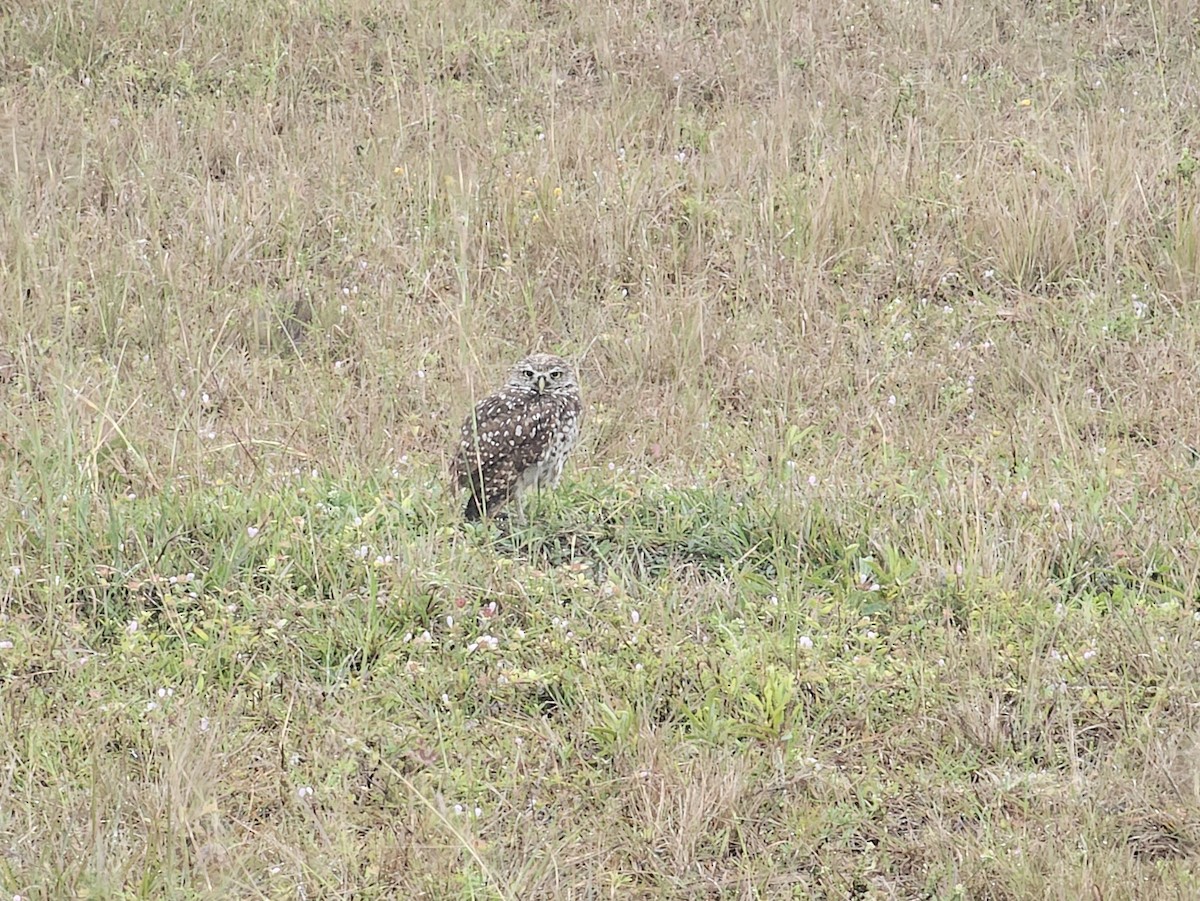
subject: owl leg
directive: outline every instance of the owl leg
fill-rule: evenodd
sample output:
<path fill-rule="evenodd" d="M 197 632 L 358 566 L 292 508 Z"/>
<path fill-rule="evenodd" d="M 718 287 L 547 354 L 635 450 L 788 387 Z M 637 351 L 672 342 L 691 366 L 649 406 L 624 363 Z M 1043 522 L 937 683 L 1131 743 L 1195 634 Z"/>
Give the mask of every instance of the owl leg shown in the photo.
<path fill-rule="evenodd" d="M 526 509 L 527 499 L 529 492 L 525 491 L 516 495 L 511 502 L 509 506 L 511 513 L 511 517 L 514 523 L 521 527 L 527 526 L 528 520 Z"/>

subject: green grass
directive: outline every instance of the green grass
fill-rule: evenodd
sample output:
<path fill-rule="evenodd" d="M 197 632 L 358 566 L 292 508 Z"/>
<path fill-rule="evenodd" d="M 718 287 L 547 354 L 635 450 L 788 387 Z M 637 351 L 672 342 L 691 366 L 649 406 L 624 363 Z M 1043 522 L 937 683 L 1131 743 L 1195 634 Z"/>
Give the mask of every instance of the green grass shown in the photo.
<path fill-rule="evenodd" d="M 1186 879 L 1194 828 L 1178 793 L 1189 790 L 1191 746 L 1158 725 L 1185 719 L 1196 694 L 1196 616 L 1115 568 L 1085 583 L 1008 594 L 950 577 L 935 591 L 914 588 L 912 561 L 862 542 L 839 543 L 816 512 L 721 491 L 584 482 L 538 504 L 535 524 L 464 529 L 438 515 L 401 475 L 285 478 L 255 495 L 222 486 L 132 498 L 81 492 L 9 526 L 5 538 L 30 565 L 8 577 L 3 655 L 7 861 L 3 878 L 24 892 L 65 895 L 290 894 L 486 896 L 607 890 L 621 894 L 755 891 L 765 896 L 869 894 L 879 881 L 903 878 L 903 897 L 1038 893 L 1094 866 L 1073 838 L 1082 828 L 1126 843 L 1112 876 L 1147 868 L 1165 883 Z"/>
<path fill-rule="evenodd" d="M 51 4 L 22 0 L 0 12 L 0 889 L 2 898 L 611 898 L 1130 899 L 1191 897 L 1200 846 L 1200 554 L 1196 509 L 1200 433 L 1196 21 L 1191 4 L 833 4 L 376 2 Z M 566 354 L 580 371 L 586 406 L 583 443 L 560 486 L 508 521 L 464 526 L 446 474 L 458 423 L 511 361 L 534 349 Z"/>

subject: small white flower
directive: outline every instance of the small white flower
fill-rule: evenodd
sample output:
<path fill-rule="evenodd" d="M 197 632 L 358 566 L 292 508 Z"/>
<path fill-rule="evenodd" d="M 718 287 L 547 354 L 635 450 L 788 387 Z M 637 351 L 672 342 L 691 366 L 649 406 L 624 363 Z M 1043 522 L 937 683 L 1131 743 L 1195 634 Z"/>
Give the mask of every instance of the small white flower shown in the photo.
<path fill-rule="evenodd" d="M 807 481 L 810 487 L 816 487 L 818 483 L 818 480 L 815 474 L 810 474 Z"/>
<path fill-rule="evenodd" d="M 810 636 L 805 635 L 798 638 L 798 642 L 799 647 L 806 650 L 810 650 L 814 647 L 814 643 Z"/>
<path fill-rule="evenodd" d="M 640 620 L 640 613 L 636 609 L 631 611 L 630 615 L 630 619 L 633 625 L 637 625 Z"/>
<path fill-rule="evenodd" d="M 893 394 L 888 397 L 887 404 L 888 406 L 893 407 L 896 405 L 896 396 Z"/>
<path fill-rule="evenodd" d="M 259 528 L 255 526 L 248 526 L 246 530 L 247 536 L 252 539 L 256 537 L 259 533 Z"/>
<path fill-rule="evenodd" d="M 139 624 L 137 620 L 130 620 L 126 627 L 126 632 L 131 635 L 136 633 L 139 628 Z"/>
<path fill-rule="evenodd" d="M 314 793 L 313 787 L 305 785 L 298 788 L 297 792 L 297 796 L 302 799 L 304 798 L 311 797 Z"/>
<path fill-rule="evenodd" d="M 21 575 L 21 569 L 19 565 L 14 565 L 10 567 L 10 572 L 14 577 Z"/>

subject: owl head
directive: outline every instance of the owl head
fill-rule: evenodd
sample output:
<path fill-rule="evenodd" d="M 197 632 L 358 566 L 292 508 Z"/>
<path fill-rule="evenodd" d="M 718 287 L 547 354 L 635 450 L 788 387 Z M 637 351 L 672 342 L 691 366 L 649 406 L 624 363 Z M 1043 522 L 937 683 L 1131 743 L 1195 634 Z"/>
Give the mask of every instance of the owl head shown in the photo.
<path fill-rule="evenodd" d="M 510 371 L 507 386 L 540 394 L 565 393 L 576 391 L 578 386 L 575 372 L 569 363 L 559 356 L 543 353 L 534 353 L 515 364 Z"/>

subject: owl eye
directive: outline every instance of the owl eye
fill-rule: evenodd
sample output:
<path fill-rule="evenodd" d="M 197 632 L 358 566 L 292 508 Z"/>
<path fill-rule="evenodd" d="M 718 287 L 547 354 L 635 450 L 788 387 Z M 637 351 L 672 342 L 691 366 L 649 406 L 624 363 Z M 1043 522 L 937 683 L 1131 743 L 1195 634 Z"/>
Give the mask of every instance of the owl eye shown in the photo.
<path fill-rule="evenodd" d="M 523 376 L 527 379 L 532 380 L 534 376 L 534 371 L 530 369 L 525 369 L 523 372 Z"/>
<path fill-rule="evenodd" d="M 556 380 L 561 379 L 563 375 L 563 371 L 559 369 L 553 369 L 549 374 L 551 379 Z"/>

